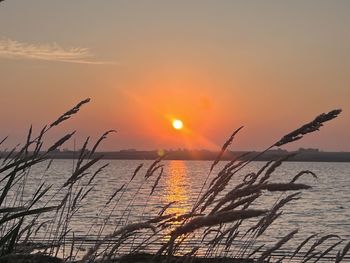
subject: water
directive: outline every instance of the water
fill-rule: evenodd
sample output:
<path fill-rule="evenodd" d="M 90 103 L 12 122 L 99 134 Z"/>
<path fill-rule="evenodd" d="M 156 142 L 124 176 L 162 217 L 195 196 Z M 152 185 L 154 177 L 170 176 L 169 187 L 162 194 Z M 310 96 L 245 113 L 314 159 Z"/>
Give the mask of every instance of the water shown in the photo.
<path fill-rule="evenodd" d="M 101 161 L 100 166 L 108 162 L 109 166 L 96 176 L 92 184 L 94 187 L 84 200 L 77 204 L 80 208 L 71 220 L 70 227 L 76 238 L 83 237 L 93 240 L 100 236 L 112 233 L 115 229 L 129 223 L 141 222 L 155 215 L 166 205 L 170 202 L 176 202 L 165 213 L 188 213 L 197 198 L 210 169 L 212 162 L 204 161 L 164 161 L 164 172 L 154 192 L 150 197 L 150 193 L 158 172 L 146 181 L 144 176 L 151 161 L 119 160 Z M 317 181 L 309 175 L 302 176 L 298 182 L 310 184 L 313 188 L 303 191 L 300 200 L 294 201 L 282 209 L 283 213 L 261 239 L 261 243 L 271 244 L 295 229 L 299 229 L 299 232 L 291 242 L 283 248 L 287 251 L 292 250 L 303 240 L 311 234 L 318 233 L 322 235 L 331 234 L 340 235 L 343 239 L 350 240 L 350 176 L 350 163 L 312 163 L 286 162 L 274 172 L 270 180 L 272 182 L 289 182 L 300 170 L 310 170 L 318 175 Z M 26 186 L 23 193 L 24 200 L 31 197 L 42 181 L 46 185 L 53 185 L 47 195 L 52 197 L 51 204 L 59 204 L 67 189 L 60 190 L 60 186 L 71 176 L 74 165 L 74 160 L 54 160 L 48 170 L 46 170 L 47 163 L 43 163 L 32 168 L 26 180 Z M 227 190 L 231 189 L 241 180 L 242 176 L 250 172 L 256 171 L 265 164 L 261 162 L 253 162 L 250 166 L 245 168 L 233 178 Z M 278 193 L 273 195 L 266 193 L 263 199 L 256 204 L 257 208 L 271 208 L 276 201 L 282 196 Z M 124 251 L 129 251 L 132 242 L 134 247 L 144 242 L 144 238 L 132 239 L 125 243 Z M 125 191 L 120 191 L 106 208 L 106 202 L 116 190 L 124 184 L 128 185 Z M 143 162 L 144 166 L 132 182 L 128 184 L 135 168 Z M 145 251 L 155 251 L 158 247 L 154 244 L 159 244 L 166 241 L 166 235 L 150 246 Z M 49 229 L 45 229 L 45 224 L 42 233 L 37 235 L 38 240 L 48 238 Z M 81 181 L 78 186 L 86 185 L 90 175 L 87 175 L 85 180 Z M 210 178 L 226 163 L 222 162 L 214 171 Z M 199 238 L 194 237 L 191 246 L 198 244 Z M 51 215 L 47 214 L 42 220 L 49 219 Z M 8 200 L 13 200 L 9 196 Z"/>

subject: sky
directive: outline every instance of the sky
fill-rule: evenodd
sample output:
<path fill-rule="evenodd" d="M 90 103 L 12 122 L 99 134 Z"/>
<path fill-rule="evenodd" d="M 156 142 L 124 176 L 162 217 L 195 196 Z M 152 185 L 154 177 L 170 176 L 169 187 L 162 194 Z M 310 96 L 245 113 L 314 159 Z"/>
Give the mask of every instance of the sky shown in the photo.
<path fill-rule="evenodd" d="M 91 102 L 83 107 L 78 114 L 50 133 L 46 139 L 49 145 L 69 131 L 76 130 L 75 141 L 79 145 L 87 135 L 96 140 L 105 130 L 116 129 L 117 133 L 109 136 L 99 150 L 140 149 L 144 150 L 188 148 L 218 150 L 234 130 L 242 125 L 244 129 L 238 134 L 231 150 L 261 150 L 275 142 L 282 136 L 322 113 L 337 108 L 343 109 L 343 113 L 318 132 L 290 145 L 286 149 L 317 148 L 327 151 L 350 151 L 350 15 L 350 2 L 314 0 L 304 1 L 276 1 L 178 0 L 174 1 L 158 0 L 131 1 L 89 0 L 61 1 L 33 0 L 28 1 L 8 0 L 0 3 L 0 109 L 1 137 L 9 136 L 6 147 L 23 141 L 31 124 L 36 132 L 84 98 L 91 97 Z M 175 131 L 170 124 L 173 119 L 182 119 L 185 129 Z M 69 142 L 64 147 L 73 148 L 73 142 Z"/>

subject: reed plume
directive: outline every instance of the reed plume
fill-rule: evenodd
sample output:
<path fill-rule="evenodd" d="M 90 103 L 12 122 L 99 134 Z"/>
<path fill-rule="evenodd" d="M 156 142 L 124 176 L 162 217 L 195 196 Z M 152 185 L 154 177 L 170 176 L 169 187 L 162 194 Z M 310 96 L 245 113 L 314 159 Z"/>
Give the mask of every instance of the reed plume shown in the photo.
<path fill-rule="evenodd" d="M 324 123 L 333 119 L 337 117 L 343 111 L 340 109 L 336 109 L 327 113 L 323 113 L 318 116 L 312 121 L 291 132 L 284 136 L 277 142 L 273 145 L 279 147 L 286 144 L 294 141 L 299 140 L 305 135 L 319 130 L 323 125 L 323 123 Z"/>

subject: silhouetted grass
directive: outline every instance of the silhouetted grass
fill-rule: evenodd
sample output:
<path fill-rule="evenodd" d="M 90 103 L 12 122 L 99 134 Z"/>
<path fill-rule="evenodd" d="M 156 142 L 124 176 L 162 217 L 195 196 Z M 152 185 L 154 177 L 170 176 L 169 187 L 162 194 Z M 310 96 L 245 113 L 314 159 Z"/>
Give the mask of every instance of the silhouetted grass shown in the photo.
<path fill-rule="evenodd" d="M 79 151 L 70 177 L 52 194 L 47 194 L 53 186 L 42 183 L 33 189 L 32 198 L 24 198 L 24 194 L 32 167 L 45 161 L 49 162 L 46 171 L 50 168 L 52 162 L 49 158 L 49 153 L 55 151 L 74 136 L 74 131 L 63 136 L 45 150 L 43 148 L 45 137 L 49 132 L 77 113 L 90 99 L 82 101 L 40 131 L 38 135 L 33 135 L 31 126 L 24 146 L 19 145 L 10 150 L 0 165 L 1 182 L 0 209 L 0 262 L 20 262 L 26 260 L 37 260 L 37 262 L 93 262 L 98 260 L 128 262 L 139 260 L 146 262 L 286 262 L 294 260 L 298 262 L 316 262 L 322 260 L 329 262 L 340 262 L 345 260 L 350 248 L 349 242 L 339 250 L 344 241 L 338 236 L 331 234 L 319 237 L 315 234 L 308 237 L 290 254 L 278 255 L 278 251 L 298 233 L 297 229 L 284 236 L 273 246 L 261 245 L 257 247 L 259 239 L 282 214 L 282 210 L 291 202 L 301 199 L 301 191 L 308 190 L 312 186 L 295 182 L 308 174 L 318 178 L 313 172 L 308 170 L 302 171 L 292 177 L 288 183 L 272 182 L 271 178 L 273 174 L 290 156 L 268 162 L 257 171 L 241 176 L 241 181 L 232 187 L 232 178 L 268 150 L 300 139 L 307 134 L 319 130 L 325 122 L 337 117 L 342 110 L 335 110 L 318 116 L 312 121 L 289 133 L 257 155 L 246 155 L 228 162 L 208 183 L 210 175 L 228 147 L 242 127 L 236 130 L 224 144 L 205 179 L 199 195 L 190 211 L 183 214 L 167 213 L 168 208 L 177 204 L 172 202 L 160 209 L 159 214 L 142 216 L 139 222 L 131 222 L 130 218 L 134 203 L 140 192 L 146 185 L 150 185 L 149 195 L 145 202 L 144 213 L 151 197 L 156 191 L 164 172 L 162 162 L 166 156 L 162 156 L 148 166 L 132 199 L 125 204 L 124 198 L 135 178 L 139 175 L 144 164 L 140 164 L 135 171 L 130 171 L 130 180 L 114 189 L 96 215 L 103 223 L 92 222 L 85 238 L 77 238 L 71 227 L 71 222 L 80 211 L 83 205 L 89 205 L 88 197 L 96 188 L 95 178 L 109 165 L 97 166 L 102 157 L 96 153 L 98 146 L 114 130 L 106 131 L 89 149 L 90 137 L 86 139 Z M 258 209 L 256 204 L 267 194 L 278 197 L 270 209 Z M 119 219 L 114 225 L 114 230 L 106 235 L 104 231 L 110 219 L 118 213 Z M 140 254 L 156 244 L 158 252 L 153 255 Z M 89 235 L 94 229 L 98 230 L 96 239 L 92 245 L 88 241 Z M 44 232 L 44 243 L 33 242 L 38 232 Z M 200 242 L 196 242 L 194 246 L 188 247 L 195 235 L 200 236 Z M 334 249 L 338 249 L 337 255 L 330 259 L 329 255 Z M 326 249 L 319 249 L 323 243 L 332 241 Z M 57 196 L 63 196 L 58 204 L 53 201 Z M 125 252 L 125 247 L 129 248 L 129 255 L 121 257 Z M 90 248 L 86 251 L 81 250 L 90 244 Z M 0 146 L 6 141 L 6 137 L 0 141 Z M 134 242 L 141 239 L 142 243 Z"/>

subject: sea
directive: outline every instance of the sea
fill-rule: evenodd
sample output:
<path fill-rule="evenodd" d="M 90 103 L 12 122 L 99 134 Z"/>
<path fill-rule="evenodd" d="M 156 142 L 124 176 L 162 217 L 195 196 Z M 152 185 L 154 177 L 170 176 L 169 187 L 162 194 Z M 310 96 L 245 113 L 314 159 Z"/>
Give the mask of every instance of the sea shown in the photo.
<path fill-rule="evenodd" d="M 72 191 L 73 196 L 80 195 L 76 200 L 72 197 L 70 203 L 75 202 L 75 211 L 69 219 L 67 242 L 74 236 L 75 243 L 83 253 L 97 241 L 128 224 L 144 222 L 158 215 L 167 204 L 173 203 L 163 214 L 184 214 L 190 212 L 194 204 L 207 188 L 209 183 L 218 173 L 227 162 L 219 162 L 210 173 L 212 161 L 165 160 L 160 163 L 161 167 L 149 178 L 144 177 L 153 162 L 146 160 L 102 160 L 89 169 L 89 173 L 79 180 L 72 189 L 62 186 L 72 174 L 76 165 L 76 160 L 57 160 L 34 165 L 25 176 L 25 187 L 11 189 L 14 196 L 21 191 L 21 199 L 26 200 L 33 196 L 42 183 L 50 188 L 43 199 L 36 205 L 59 205 L 68 191 Z M 310 243 L 310 247 L 313 242 L 325 235 L 334 234 L 334 236 L 325 241 L 321 246 L 325 249 L 342 239 L 345 246 L 350 240 L 350 163 L 324 162 L 286 162 L 275 169 L 268 182 L 288 182 L 301 171 L 308 170 L 316 174 L 317 179 L 307 173 L 298 179 L 298 183 L 309 184 L 312 188 L 300 191 L 300 198 L 287 204 L 281 209 L 282 213 L 265 233 L 256 240 L 244 233 L 258 221 L 254 220 L 247 220 L 228 250 L 223 243 L 208 251 L 209 241 L 226 228 L 222 228 L 207 234 L 203 242 L 203 233 L 199 230 L 189 236 L 179 252 L 185 253 L 198 246 L 198 255 L 215 256 L 236 256 L 243 252 L 241 247 L 248 244 L 250 251 L 263 244 L 267 247 L 272 246 L 291 231 L 298 229 L 298 233 L 282 247 L 279 253 L 292 253 L 299 244 L 312 234 L 318 234 Z M 120 247 L 120 253 L 139 251 L 154 253 L 169 239 L 169 234 L 154 235 L 152 240 L 146 238 L 154 233 L 149 229 L 141 235 L 129 237 Z M 39 231 L 32 235 L 33 241 L 42 242 L 53 237 L 55 230 L 49 225 L 54 221 L 58 222 L 60 214 L 49 212 L 40 217 L 43 223 Z M 286 193 L 276 192 L 263 192 L 261 197 L 252 205 L 253 209 L 270 209 L 277 202 L 295 191 Z M 259 170 L 267 162 L 252 162 L 234 175 L 221 196 L 241 182 L 245 175 Z M 97 169 L 107 164 L 104 168 L 89 182 Z M 143 166 L 131 181 L 135 170 L 139 165 Z M 334 256 L 337 249 L 329 253 Z M 81 201 L 81 196 L 89 191 Z M 177 223 L 169 229 L 175 229 Z M 9 196 L 8 200 L 14 199 Z"/>

